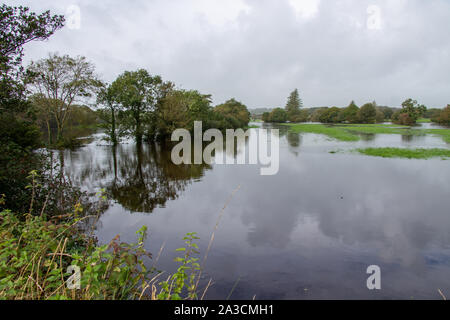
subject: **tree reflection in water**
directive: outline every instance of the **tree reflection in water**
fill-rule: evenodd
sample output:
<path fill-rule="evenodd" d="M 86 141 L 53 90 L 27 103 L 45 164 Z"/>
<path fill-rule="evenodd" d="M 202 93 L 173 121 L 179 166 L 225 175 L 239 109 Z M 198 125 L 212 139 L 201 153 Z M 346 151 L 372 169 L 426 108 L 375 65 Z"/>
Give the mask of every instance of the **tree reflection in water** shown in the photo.
<path fill-rule="evenodd" d="M 97 187 L 104 188 L 109 197 L 121 204 L 125 209 L 135 212 L 145 212 L 150 213 L 157 207 L 163 207 L 167 201 L 176 199 L 192 181 L 197 180 L 203 176 L 205 170 L 210 170 L 211 166 L 207 164 L 195 165 L 175 165 L 171 160 L 171 148 L 157 143 L 147 144 L 122 144 L 115 147 L 109 146 L 99 146 L 94 143 L 76 151 L 64 151 L 64 159 L 66 172 L 76 184 L 93 192 Z"/>
<path fill-rule="evenodd" d="M 116 173 L 112 182 L 106 189 L 111 193 L 113 199 L 117 201 L 125 208 L 132 211 L 147 212 L 151 212 L 158 206 L 164 206 L 167 201 L 176 199 L 178 196 L 192 180 L 202 177 L 205 169 L 210 169 L 210 166 L 205 164 L 199 165 L 175 165 L 171 160 L 171 150 L 156 144 L 136 144 L 134 153 L 127 152 L 118 146 L 114 156 L 114 172 Z"/>

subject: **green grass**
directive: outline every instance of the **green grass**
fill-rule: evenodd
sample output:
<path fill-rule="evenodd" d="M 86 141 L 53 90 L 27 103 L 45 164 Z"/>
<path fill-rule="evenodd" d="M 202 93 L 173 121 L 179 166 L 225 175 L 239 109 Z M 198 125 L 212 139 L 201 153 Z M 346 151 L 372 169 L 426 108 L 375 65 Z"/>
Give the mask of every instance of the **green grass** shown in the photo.
<path fill-rule="evenodd" d="M 424 129 L 419 131 L 423 131 L 427 134 L 430 134 L 437 135 L 441 136 L 445 142 L 450 143 L 450 129 Z"/>
<path fill-rule="evenodd" d="M 441 136 L 445 142 L 450 143 L 450 129 L 414 129 L 408 126 L 404 126 L 392 124 L 342 124 L 330 126 L 331 125 L 317 124 L 284 124 L 290 127 L 291 130 L 298 133 L 302 132 L 309 133 L 322 134 L 341 141 L 357 141 L 360 139 L 357 133 L 374 134 L 390 134 L 413 135 L 422 135 L 429 134 Z"/>
<path fill-rule="evenodd" d="M 393 134 L 412 135 L 416 135 L 425 134 L 419 130 L 411 130 L 410 127 L 392 126 L 386 126 L 382 125 L 376 126 L 368 126 L 363 125 L 359 126 L 348 126 L 342 127 L 352 132 L 356 132 L 370 134 Z"/>
<path fill-rule="evenodd" d="M 419 123 L 431 123 L 431 119 L 427 118 L 421 118 L 416 121 Z"/>
<path fill-rule="evenodd" d="M 365 149 L 357 149 L 358 152 L 369 156 L 373 156 L 387 158 L 397 158 L 420 159 L 427 159 L 437 157 L 446 158 L 450 158 L 450 149 L 414 149 L 392 148 L 367 148 Z"/>
<path fill-rule="evenodd" d="M 347 127 L 377 127 L 396 128 L 410 128 L 409 126 L 393 124 L 391 123 L 387 124 L 383 123 L 371 124 L 344 124 L 340 123 L 342 124 L 336 124 L 336 126 Z"/>
<path fill-rule="evenodd" d="M 370 126 L 363 125 L 356 127 L 357 126 L 351 127 L 343 127 L 350 131 L 355 132 L 365 133 L 372 134 L 391 134 L 414 135 L 423 135 L 428 134 L 437 135 L 441 137 L 446 143 L 450 143 L 450 129 L 413 129 L 409 127 L 402 126 L 388 127 L 380 125 L 378 126 Z"/>
<path fill-rule="evenodd" d="M 339 127 L 335 126 L 327 126 L 320 124 L 285 124 L 289 126 L 292 131 L 298 133 L 302 132 L 309 133 L 322 134 L 335 139 L 342 141 L 357 141 L 360 139 L 358 136 L 351 133 Z"/>

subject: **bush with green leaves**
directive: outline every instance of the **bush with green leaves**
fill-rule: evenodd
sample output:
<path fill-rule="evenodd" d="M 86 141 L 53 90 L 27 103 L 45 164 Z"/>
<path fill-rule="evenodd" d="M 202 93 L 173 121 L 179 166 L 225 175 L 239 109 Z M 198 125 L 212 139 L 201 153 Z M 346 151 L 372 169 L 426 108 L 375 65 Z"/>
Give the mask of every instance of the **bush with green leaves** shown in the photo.
<path fill-rule="evenodd" d="M 439 113 L 438 111 L 434 117 L 433 115 L 432 121 L 440 124 L 450 126 L 450 105 L 446 105 L 448 106 L 442 110 L 439 110 Z"/>
<path fill-rule="evenodd" d="M 263 117 L 263 118 L 265 122 L 274 123 L 285 123 L 288 119 L 288 115 L 286 111 L 284 109 L 280 108 L 274 108 L 268 115 L 264 114 Z"/>
<path fill-rule="evenodd" d="M 402 109 L 393 115 L 393 122 L 397 124 L 404 125 L 414 125 L 420 117 L 424 115 L 427 109 L 425 105 L 421 105 L 415 100 L 409 98 L 402 103 Z"/>
<path fill-rule="evenodd" d="M 337 123 L 341 122 L 340 117 L 341 109 L 340 109 L 336 107 L 332 107 L 327 109 L 322 112 L 319 118 L 320 122 L 325 123 Z"/>
<path fill-rule="evenodd" d="M 358 114 L 358 119 L 360 123 L 372 124 L 376 123 L 377 110 L 374 104 L 372 103 L 366 103 L 359 109 Z"/>
<path fill-rule="evenodd" d="M 49 218 L 45 214 L 38 216 L 27 213 L 24 218 L 8 210 L 0 211 L 0 299 L 14 299 L 51 300 L 58 299 L 89 300 L 104 299 L 123 300 L 148 299 L 197 299 L 198 273 L 201 267 L 194 255 L 198 254 L 195 233 L 190 233 L 185 236 L 186 247 L 177 249 L 184 254 L 174 261 L 182 263 L 176 272 L 158 284 L 156 280 L 162 274 L 153 267 L 147 267 L 152 255 L 144 247 L 147 231 L 146 225 L 137 231 L 138 239 L 136 243 L 121 242 L 119 234 L 108 244 L 98 245 L 96 239 L 86 228 L 86 221 L 92 217 L 84 214 L 84 210 L 80 203 L 76 203 L 71 214 Z M 69 288 L 73 275 L 68 267 L 79 266 L 80 276 L 79 288 Z M 5 200 L 3 195 L 0 199 L 0 204 L 4 206 Z M 107 199 L 102 196 L 101 202 Z"/>
<path fill-rule="evenodd" d="M 111 299 L 115 300 L 154 299 L 196 299 L 196 275 L 200 268 L 198 258 L 194 258 L 198 247 L 194 242 L 197 238 L 193 232 L 184 238 L 188 247 L 179 249 L 185 253 L 174 261 L 182 262 L 176 273 L 170 276 L 167 281 L 161 282 L 159 290 L 155 280 L 160 274 L 153 268 L 147 267 L 147 261 L 152 255 L 143 247 L 147 229 L 145 226 L 138 230 L 138 241 L 134 243 L 121 242 L 118 235 L 108 244 L 99 246 L 93 237 L 80 231 L 79 225 L 87 217 L 81 217 L 81 206 L 77 206 L 70 218 L 63 222 L 49 221 L 43 217 L 29 215 L 22 221 L 17 215 L 7 210 L 0 212 L 0 299 L 23 299 L 42 300 L 67 299 L 82 300 Z M 80 288 L 69 289 L 68 284 L 72 275 L 69 271 L 69 266 L 78 266 L 80 270 Z"/>
<path fill-rule="evenodd" d="M 216 106 L 213 110 L 217 117 L 222 120 L 223 124 L 219 129 L 235 128 L 243 128 L 247 126 L 250 120 L 250 113 L 247 108 L 244 104 L 232 98 L 224 103 Z"/>
<path fill-rule="evenodd" d="M 42 217 L 28 215 L 25 221 L 21 221 L 16 215 L 9 211 L 0 212 L 1 234 L 0 247 L 0 299 L 133 299 L 141 297 L 142 288 L 148 281 L 149 270 L 145 268 L 142 257 L 151 255 L 143 247 L 143 240 L 145 236 L 145 229 L 140 229 L 138 243 L 134 244 L 119 243 L 118 236 L 108 245 L 96 246 L 92 238 L 80 232 L 77 224 L 84 218 L 78 218 L 75 211 L 73 220 L 61 223 L 53 223 Z M 71 265 L 76 265 L 80 267 L 81 273 L 81 290 L 68 289 L 66 282 L 70 275 L 67 268 Z"/>
<path fill-rule="evenodd" d="M 182 300 L 182 293 L 186 293 L 188 299 L 196 299 L 197 295 L 196 291 L 198 282 L 197 279 L 198 272 L 200 271 L 200 265 L 198 262 L 199 259 L 192 256 L 199 253 L 198 246 L 194 241 L 200 238 L 196 237 L 196 233 L 189 233 L 182 239 L 185 241 L 186 247 L 179 248 L 175 251 L 183 252 L 183 256 L 175 258 L 175 262 L 179 262 L 181 264 L 176 273 L 170 276 L 166 281 L 160 282 L 161 288 L 162 288 L 160 294 L 158 295 L 158 299 L 165 300 Z"/>

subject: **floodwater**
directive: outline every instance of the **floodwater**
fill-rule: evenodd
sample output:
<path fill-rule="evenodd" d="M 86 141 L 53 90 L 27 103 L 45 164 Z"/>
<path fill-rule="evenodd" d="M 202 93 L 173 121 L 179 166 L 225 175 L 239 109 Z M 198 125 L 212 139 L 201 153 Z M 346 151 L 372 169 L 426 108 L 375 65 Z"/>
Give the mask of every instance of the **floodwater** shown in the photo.
<path fill-rule="evenodd" d="M 219 218 L 219 223 L 206 262 L 202 285 L 212 278 L 213 284 L 207 292 L 206 299 L 381 299 L 441 299 L 438 288 L 450 298 L 450 161 L 438 159 L 423 160 L 389 159 L 364 156 L 350 152 L 352 148 L 379 146 L 450 148 L 439 136 L 364 135 L 360 142 L 339 142 L 320 135 L 289 133 L 281 127 L 280 136 L 280 165 L 278 175 L 261 176 L 259 165 L 174 165 L 170 159 L 170 148 L 145 144 L 139 148 L 132 142 L 121 144 L 114 150 L 100 140 L 101 134 L 94 135 L 92 141 L 82 148 L 64 153 L 65 168 L 73 181 L 85 190 L 94 192 L 103 187 L 111 198 L 111 205 L 98 221 L 96 234 L 101 243 L 106 243 L 119 233 L 122 241 L 136 241 L 136 230 L 146 224 L 150 233 L 145 247 L 152 252 L 158 269 L 173 272 L 178 267 L 174 261 L 176 248 L 183 246 L 183 235 L 189 232 L 197 232 L 202 259 Z M 381 270 L 381 290 L 368 290 L 366 283 L 369 276 L 366 272 L 369 265 L 378 265 Z M 227 155 L 233 157 L 246 146 L 242 145 Z M 252 129 L 251 139 L 256 136 L 256 129 Z M 162 251 L 157 263 L 156 258 L 162 246 Z M 329 153 L 336 150 L 344 151 L 334 154 Z M 230 200 L 230 195 L 239 187 Z"/>

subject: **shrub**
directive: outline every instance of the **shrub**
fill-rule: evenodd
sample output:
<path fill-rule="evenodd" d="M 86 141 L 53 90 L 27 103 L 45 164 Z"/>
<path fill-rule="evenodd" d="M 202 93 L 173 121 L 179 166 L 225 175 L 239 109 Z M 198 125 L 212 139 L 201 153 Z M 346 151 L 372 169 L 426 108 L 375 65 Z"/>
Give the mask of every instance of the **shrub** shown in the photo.
<path fill-rule="evenodd" d="M 38 148 L 41 144 L 40 137 L 41 139 L 41 134 L 39 129 L 31 120 L 27 119 L 21 119 L 21 117 L 17 115 L 9 113 L 2 113 L 0 116 L 0 142 L 2 145 L 6 143 L 11 143 L 15 144 L 17 148 L 21 148 L 23 150 L 28 149 L 32 150 Z"/>
<path fill-rule="evenodd" d="M 284 123 L 287 121 L 288 117 L 287 113 L 284 109 L 280 108 L 275 108 L 267 117 L 267 121 L 265 122 L 280 123 Z"/>
<path fill-rule="evenodd" d="M 196 233 L 189 233 L 182 239 L 185 241 L 186 247 L 179 248 L 175 251 L 183 252 L 183 256 L 175 258 L 175 262 L 179 262 L 181 264 L 176 273 L 169 277 L 166 281 L 160 282 L 161 288 L 162 288 L 160 294 L 158 295 L 158 299 L 165 300 L 181 300 L 182 293 L 186 291 L 188 298 L 193 299 L 197 298 L 196 290 L 198 282 L 197 277 L 198 273 L 200 270 L 200 265 L 198 262 L 199 259 L 193 257 L 194 254 L 198 254 L 198 246 L 194 241 L 200 238 L 196 237 Z"/>
<path fill-rule="evenodd" d="M 327 109 L 320 114 L 319 118 L 320 122 L 325 123 L 336 123 L 340 122 L 341 109 L 340 109 L 336 107 L 332 107 L 332 108 Z"/>
<path fill-rule="evenodd" d="M 291 112 L 290 116 L 288 113 L 288 120 L 291 122 L 298 123 L 303 122 L 307 122 L 309 116 L 307 111 L 305 110 L 299 110 L 296 112 Z"/>
<path fill-rule="evenodd" d="M 410 126 L 415 124 L 415 121 L 406 113 L 400 113 L 397 120 L 395 120 L 395 123 L 401 125 L 406 125 Z"/>
<path fill-rule="evenodd" d="M 60 221 L 50 221 L 41 216 L 27 215 L 25 220 L 8 210 L 0 211 L 0 299 L 31 299 L 35 300 L 46 299 L 82 300 L 163 299 L 181 299 L 186 292 L 188 300 L 197 298 L 196 291 L 198 283 L 196 279 L 200 266 L 197 258 L 192 257 L 198 247 L 194 242 L 197 238 L 194 232 L 184 238 L 188 247 L 176 250 L 184 252 L 183 256 L 174 260 L 181 263 L 176 273 L 157 285 L 156 280 L 160 274 L 153 268 L 147 268 L 145 263 L 152 255 L 143 247 L 147 230 L 145 226 L 137 231 L 138 241 L 132 244 L 121 242 L 118 235 L 108 244 L 99 246 L 94 238 L 83 231 L 81 222 L 89 216 L 80 217 L 82 210 L 81 205 L 76 205 L 73 212 Z M 79 287 L 68 288 L 68 284 L 73 284 L 74 277 L 69 270 L 75 266 L 79 267 Z"/>
<path fill-rule="evenodd" d="M 408 99 L 402 103 L 402 112 L 407 113 L 410 119 L 411 118 L 414 122 L 414 123 L 425 113 L 427 109 L 425 105 L 423 105 L 419 104 L 416 100 Z"/>
<path fill-rule="evenodd" d="M 247 126 L 250 120 L 250 114 L 246 106 L 240 102 L 234 99 L 230 99 L 223 104 L 219 105 L 214 108 L 214 112 L 222 116 L 228 124 L 225 128 L 243 128 Z"/>
<path fill-rule="evenodd" d="M 448 106 L 441 111 L 434 117 L 433 117 L 432 121 L 441 124 L 446 125 L 450 125 L 450 105 L 446 105 Z"/>
<path fill-rule="evenodd" d="M 0 252 L 0 298 L 5 299 L 134 299 L 142 296 L 143 288 L 149 281 L 149 270 L 145 269 L 142 257 L 151 255 L 143 248 L 143 240 L 145 236 L 145 228 L 139 230 L 139 239 L 137 244 L 119 243 L 119 237 L 114 238 L 109 245 L 97 246 L 93 243 L 93 239 L 83 234 L 77 225 L 83 219 L 77 217 L 78 207 L 72 217 L 65 222 L 53 223 L 42 217 L 28 215 L 25 221 L 21 221 L 16 215 L 9 211 L 0 212 L 1 231 Z M 66 284 L 71 274 L 67 271 L 70 265 L 80 266 L 81 276 L 81 290 L 68 289 Z"/>

